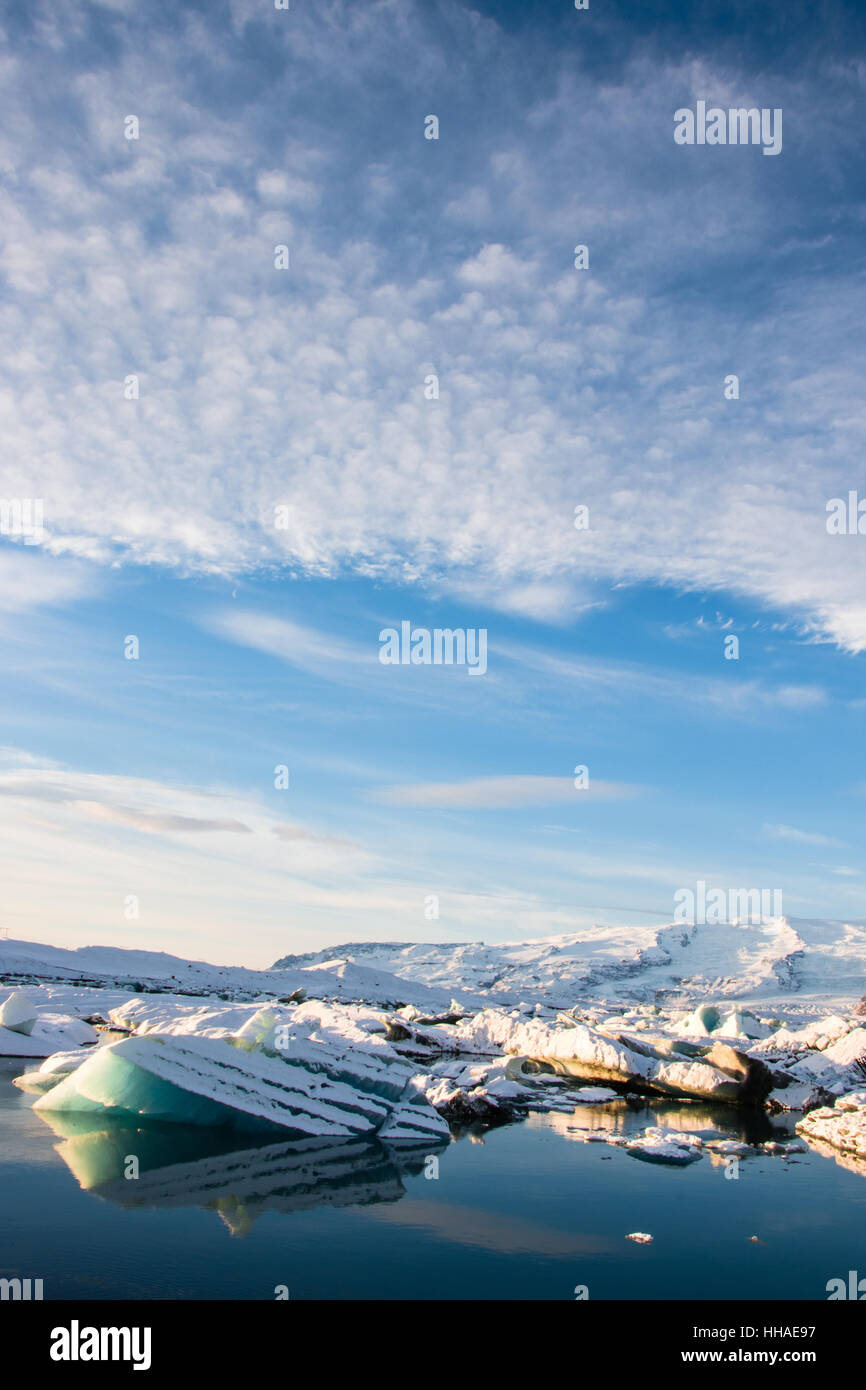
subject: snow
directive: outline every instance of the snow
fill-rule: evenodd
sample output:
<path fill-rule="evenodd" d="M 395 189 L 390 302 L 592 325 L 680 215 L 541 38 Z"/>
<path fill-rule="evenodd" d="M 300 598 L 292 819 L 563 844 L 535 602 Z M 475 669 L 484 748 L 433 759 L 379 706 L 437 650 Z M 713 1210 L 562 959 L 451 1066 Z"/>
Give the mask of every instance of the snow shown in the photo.
<path fill-rule="evenodd" d="M 627 1140 L 624 1146 L 631 1156 L 645 1161 L 670 1164 L 676 1166 L 686 1166 L 702 1157 L 703 1139 L 699 1136 L 674 1130 L 666 1130 L 657 1126 L 649 1126 L 642 1134 Z"/>
<path fill-rule="evenodd" d="M 581 932 L 513 943 L 349 943 L 306 955 L 285 956 L 268 971 L 190 961 L 160 952 L 93 946 L 72 950 L 24 941 L 0 941 L 0 976 L 7 980 L 56 980 L 132 991 L 135 985 L 200 995 L 224 994 L 229 1001 L 285 997 L 302 988 L 310 997 L 362 1001 L 383 1006 L 412 1005 L 431 1015 L 449 1011 L 452 1001 L 475 1012 L 489 1004 L 501 1009 L 541 1004 L 554 1010 L 599 1001 L 653 1004 L 657 989 L 689 1009 L 706 1002 L 720 1010 L 720 1020 L 737 1009 L 797 997 L 808 1009 L 817 1000 L 820 1013 L 827 1014 L 826 1000 L 853 1002 L 861 996 L 866 963 L 866 922 L 783 918 L 758 926 L 660 924 L 648 927 L 597 925 Z"/>
<path fill-rule="evenodd" d="M 861 1159 L 866 1159 L 866 1093 L 860 1092 L 836 1102 L 833 1107 L 823 1107 L 812 1111 L 796 1124 L 797 1131 L 810 1141 L 823 1141 L 827 1144 Z"/>
<path fill-rule="evenodd" d="M 564 935 L 529 941 L 489 945 L 480 942 L 459 944 L 355 943 L 303 956 L 286 956 L 276 963 L 293 969 L 342 957 L 453 993 L 475 994 L 500 1007 L 509 1008 L 535 997 L 556 1008 L 571 1007 L 577 999 L 603 998 L 651 1001 L 656 988 L 676 992 L 687 1002 L 703 998 L 720 1006 L 724 1001 L 763 1002 L 796 993 L 802 997 L 860 998 L 866 963 L 866 923 L 780 917 L 762 925 L 663 925 L 648 927 L 598 925 L 575 935 Z"/>
<path fill-rule="evenodd" d="M 0 1056 L 39 1058 L 47 1057 L 60 1050 L 96 1043 L 98 1036 L 96 1030 L 82 1019 L 64 1011 L 53 1008 L 51 996 L 41 990 L 33 990 L 34 998 L 20 990 L 10 992 L 0 1007 Z"/>

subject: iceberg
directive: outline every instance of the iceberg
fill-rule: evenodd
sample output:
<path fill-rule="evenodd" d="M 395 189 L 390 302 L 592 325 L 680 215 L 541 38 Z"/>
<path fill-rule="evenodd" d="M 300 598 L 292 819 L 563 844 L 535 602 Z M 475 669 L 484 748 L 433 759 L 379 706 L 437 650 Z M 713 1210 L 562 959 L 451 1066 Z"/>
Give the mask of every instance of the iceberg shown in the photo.
<path fill-rule="evenodd" d="M 772 1087 L 772 1076 L 766 1065 L 725 1043 L 709 1041 L 707 1045 L 661 1037 L 639 1039 L 623 1033 L 606 1032 L 583 1024 L 551 1025 L 535 1020 L 525 1022 L 501 1011 L 487 1009 L 450 1030 L 432 1028 L 417 1035 L 420 1041 L 437 1042 L 453 1051 L 516 1054 L 541 1065 L 559 1075 L 591 1083 L 611 1083 L 641 1094 L 717 1100 L 734 1104 L 761 1104 Z"/>
<path fill-rule="evenodd" d="M 34 1110 L 139 1117 L 163 1121 L 266 1132 L 278 1130 L 300 1137 L 310 1135 L 339 1139 L 358 1134 L 416 1141 L 447 1137 L 448 1126 L 413 1085 L 411 1069 L 397 1059 L 390 1061 L 364 1054 L 350 1060 L 320 1042 L 300 1045 L 285 1056 L 270 1055 L 257 1043 L 236 1046 L 230 1039 L 149 1034 L 129 1037 L 96 1050 L 35 1102 Z"/>
<path fill-rule="evenodd" d="M 859 1159 L 866 1159 L 866 1092 L 861 1090 L 837 1099 L 833 1107 L 824 1107 L 813 1110 L 795 1125 L 797 1132 L 805 1136 L 809 1142 L 820 1141 L 834 1149 L 838 1149 Z"/>

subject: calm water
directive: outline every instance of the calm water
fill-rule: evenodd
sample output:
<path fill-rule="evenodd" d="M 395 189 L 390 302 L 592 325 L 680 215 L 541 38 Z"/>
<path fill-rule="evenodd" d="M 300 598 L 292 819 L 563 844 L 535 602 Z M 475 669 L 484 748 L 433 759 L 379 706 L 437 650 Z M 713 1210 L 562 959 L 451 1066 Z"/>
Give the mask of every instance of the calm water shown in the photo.
<path fill-rule="evenodd" d="M 425 1153 L 393 1157 L 374 1145 L 250 1144 L 226 1133 L 167 1127 L 90 1129 L 80 1123 L 56 1134 L 11 1083 L 21 1064 L 4 1058 L 0 1063 L 0 1276 L 43 1277 L 45 1298 L 203 1298 L 272 1299 L 276 1285 L 287 1285 L 291 1298 L 536 1298 L 572 1300 L 575 1285 L 588 1285 L 590 1299 L 767 1298 L 826 1299 L 826 1280 L 866 1266 L 866 1178 L 816 1154 L 744 1160 L 734 1181 L 706 1157 L 683 1170 L 651 1165 L 608 1145 L 573 1142 L 568 1126 L 640 1129 L 649 1123 L 742 1136 L 765 1139 L 771 1133 L 768 1119 L 745 1120 L 725 1108 L 650 1106 L 580 1107 L 575 1115 L 541 1116 L 487 1133 L 481 1142 L 466 1135 L 440 1151 L 438 1179 L 424 1177 Z M 128 1154 L 139 1155 L 140 1179 L 123 1178 Z M 624 1239 L 633 1230 L 652 1233 L 655 1243 L 644 1247 Z"/>

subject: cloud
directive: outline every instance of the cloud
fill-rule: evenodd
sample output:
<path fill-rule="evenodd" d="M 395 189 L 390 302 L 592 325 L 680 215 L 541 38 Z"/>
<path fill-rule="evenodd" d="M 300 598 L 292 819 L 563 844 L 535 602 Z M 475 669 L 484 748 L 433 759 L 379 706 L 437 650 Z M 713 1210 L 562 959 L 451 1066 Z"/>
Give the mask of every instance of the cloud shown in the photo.
<path fill-rule="evenodd" d="M 782 824 L 764 824 L 764 831 L 770 838 L 804 844 L 834 847 L 844 847 L 846 842 L 815 832 L 806 832 L 793 827 Z"/>
<path fill-rule="evenodd" d="M 252 833 L 249 826 L 240 821 L 232 819 L 205 819 L 183 815 L 168 815 L 145 812 L 128 807 L 84 800 L 71 800 L 63 803 L 73 810 L 91 819 L 127 826 L 150 833 L 192 833 L 209 832 Z"/>
<path fill-rule="evenodd" d="M 142 563 L 225 577 L 264 569 L 325 576 L 348 572 L 432 585 L 465 574 L 501 587 L 513 610 L 545 621 L 567 610 L 569 586 L 652 583 L 680 589 L 731 590 L 799 619 L 817 639 L 866 650 L 866 544 L 825 533 L 827 499 L 845 495 L 866 442 L 866 412 L 858 403 L 866 356 L 861 330 L 866 302 L 838 189 L 857 131 L 844 114 L 860 94 L 858 59 L 788 50 L 773 78 L 773 101 L 787 112 L 784 158 L 752 161 L 753 150 L 679 150 L 671 139 L 674 106 L 704 93 L 726 103 L 763 105 L 764 69 L 721 35 L 713 62 L 608 15 L 617 61 L 601 68 L 541 25 L 532 34 L 542 61 L 527 64 L 523 31 L 458 5 L 440 27 L 420 0 L 393 5 L 298 7 L 287 17 L 242 0 L 205 17 L 189 8 L 169 25 L 117 0 L 103 13 L 112 39 L 90 61 L 84 12 L 35 0 L 27 15 L 46 42 L 19 45 L 0 75 L 15 123 L 0 140 L 4 172 L 0 384 L 4 496 L 45 496 L 48 552 L 102 564 Z M 430 89 L 461 122 L 443 120 L 440 142 L 425 142 L 417 91 Z M 491 120 L 470 79 L 493 66 L 513 100 Z M 124 140 L 118 91 L 138 105 L 140 140 Z M 795 244 L 831 234 L 819 257 L 800 267 Z M 74 596 L 74 583 L 46 578 L 40 580 L 46 602 Z M 269 55 L 251 92 L 249 54 L 263 41 Z M 424 398 L 425 363 L 440 375 L 439 400 Z M 572 268 L 575 241 L 590 245 L 590 270 Z M 28 581 L 4 577 L 17 603 L 30 602 Z M 590 506 L 590 530 L 573 530 L 574 505 Z M 574 179 L 574 119 L 581 125 L 581 179 Z M 290 246 L 290 270 L 274 269 L 274 245 Z M 740 400 L 724 400 L 724 377 L 739 374 Z M 289 506 L 289 526 L 274 526 L 276 505 Z M 35 94 L 47 87 L 55 94 L 49 115 Z M 124 396 L 128 376 L 138 377 L 139 399 Z"/>
<path fill-rule="evenodd" d="M 53 805 L 90 820 L 137 829 L 151 834 L 196 833 L 207 832 L 252 833 L 250 826 L 235 818 L 219 818 L 190 814 L 177 808 L 194 804 L 207 806 L 210 798 L 208 793 L 194 793 L 139 778 L 72 772 L 48 761 L 11 750 L 4 750 L 10 755 L 2 760 L 14 765 L 0 774 L 0 797 Z M 130 792 L 149 805 L 130 805 L 125 799 Z"/>
<path fill-rule="evenodd" d="M 227 609 L 212 614 L 204 623 L 209 630 L 235 643 L 261 651 L 289 664 L 317 674 L 333 675 L 340 669 L 368 665 L 372 668 L 377 664 L 379 648 L 376 633 L 372 633 L 369 647 L 339 638 L 323 629 L 317 629 L 285 619 L 247 610 Z"/>
<path fill-rule="evenodd" d="M 738 680 L 729 673 L 726 678 L 711 678 L 654 669 L 647 665 L 603 660 L 595 657 L 576 658 L 557 654 L 526 643 L 495 641 L 490 643 L 490 651 L 519 666 L 541 673 L 547 678 L 613 699 L 635 697 L 654 700 L 667 704 L 684 704 L 699 709 L 711 708 L 716 712 L 742 717 L 763 711 L 782 709 L 798 712 L 806 712 L 824 706 L 828 693 L 816 684 L 776 685 L 756 680 Z"/>
<path fill-rule="evenodd" d="M 427 783 L 382 788 L 373 793 L 373 799 L 394 805 L 446 809 L 508 808 L 541 805 L 570 801 L 579 806 L 586 800 L 604 800 L 628 798 L 638 794 L 643 789 L 629 784 L 591 780 L 589 786 L 577 790 L 573 778 L 524 775 L 481 778 L 453 783 Z"/>
<path fill-rule="evenodd" d="M 96 590 L 95 575 L 91 569 L 68 560 L 58 560 L 21 545 L 0 543 L 0 609 L 8 613 L 24 612 L 43 607 L 53 607 L 78 601 Z"/>
<path fill-rule="evenodd" d="M 309 844 L 318 844 L 339 847 L 356 847 L 353 841 L 340 837 L 315 833 L 306 827 L 292 824 L 280 824 L 272 827 L 272 834 L 284 841 L 292 843 Z"/>

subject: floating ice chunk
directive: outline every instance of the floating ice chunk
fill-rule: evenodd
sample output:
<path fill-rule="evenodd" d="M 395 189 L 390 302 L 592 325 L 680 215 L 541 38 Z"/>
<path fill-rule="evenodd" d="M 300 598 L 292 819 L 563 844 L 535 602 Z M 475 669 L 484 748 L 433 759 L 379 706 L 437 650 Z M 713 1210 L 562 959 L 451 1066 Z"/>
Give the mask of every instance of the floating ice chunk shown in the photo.
<path fill-rule="evenodd" d="M 627 1235 L 626 1238 L 637 1243 L 645 1244 L 652 1243 L 655 1237 L 647 1233 L 639 1232 L 635 1232 Z"/>
<path fill-rule="evenodd" d="M 812 1111 L 796 1124 L 796 1130 L 810 1141 L 820 1140 L 833 1147 L 861 1158 L 866 1158 L 866 1103 L 855 1103 L 850 1095 L 831 1108 L 823 1107 Z"/>
<path fill-rule="evenodd" d="M 386 1075 L 377 1074 L 370 1056 L 359 1060 L 365 1065 L 353 1067 L 321 1045 L 310 1044 L 302 1059 L 295 1051 L 287 1060 L 248 1050 L 219 1039 L 151 1035 L 128 1038 L 92 1053 L 82 1065 L 36 1102 L 34 1109 L 142 1116 L 175 1122 L 264 1130 L 278 1128 L 295 1133 L 339 1137 L 362 1133 L 377 1134 L 391 1120 L 389 1138 L 447 1136 L 447 1125 L 412 1085 L 411 1071 L 405 1066 L 381 1066 Z M 343 1079 L 351 1074 L 356 1084 Z"/>
<path fill-rule="evenodd" d="M 31 1034 L 38 1015 L 38 1010 L 31 1000 L 21 991 L 16 991 L 9 995 L 0 1008 L 0 1026 L 11 1031 L 27 1036 Z"/>
<path fill-rule="evenodd" d="M 731 1038 L 745 1037 L 754 1040 L 759 1040 L 768 1036 L 771 1030 L 763 1024 L 749 1011 L 735 1005 L 723 1016 L 721 1009 L 716 1006 L 704 1004 L 699 1006 L 685 1019 L 675 1025 L 673 1032 L 681 1036 L 698 1038 L 707 1036 Z"/>
<path fill-rule="evenodd" d="M 762 1143 L 759 1148 L 762 1153 L 784 1155 L 802 1153 L 808 1153 L 808 1146 L 801 1141 L 795 1140 L 774 1141 L 770 1140 Z"/>
<path fill-rule="evenodd" d="M 706 1147 L 714 1153 L 723 1156 L 745 1157 L 750 1156 L 753 1152 L 752 1146 L 745 1142 L 731 1139 L 725 1140 L 708 1140 Z"/>
<path fill-rule="evenodd" d="M 439 1043 L 453 1051 L 473 1051 L 489 1054 L 518 1054 L 560 1074 L 589 1083 L 627 1082 L 636 1090 L 664 1095 L 684 1095 L 736 1103 L 746 1100 L 757 1103 L 771 1089 L 770 1071 L 760 1061 L 755 1061 L 720 1041 L 703 1048 L 690 1045 L 687 1055 L 678 1055 L 669 1039 L 655 1044 L 623 1035 L 609 1036 L 585 1025 L 553 1026 L 534 1020 L 524 1023 L 500 1011 L 487 1009 L 451 1030 L 432 1030 L 438 1035 L 429 1041 Z"/>
<path fill-rule="evenodd" d="M 648 1126 L 644 1133 L 644 1137 L 654 1142 L 680 1144 L 688 1147 L 701 1149 L 704 1142 L 703 1138 L 699 1135 L 678 1130 L 667 1130 L 657 1126 Z"/>
<path fill-rule="evenodd" d="M 13 1085 L 28 1093 L 41 1094 L 49 1090 L 60 1082 L 66 1074 L 74 1070 L 84 1062 L 88 1054 L 84 1049 L 80 1048 L 74 1051 L 60 1051 L 45 1059 L 36 1071 L 24 1073 L 23 1075 L 13 1079 Z"/>
<path fill-rule="evenodd" d="M 814 1108 L 828 1098 L 827 1093 L 811 1081 L 793 1083 L 785 1088 L 775 1088 L 767 1098 L 767 1107 L 771 1112 L 788 1111 L 807 1111 Z"/>
<path fill-rule="evenodd" d="M 716 1006 L 704 1004 L 697 1007 L 694 1012 L 674 1026 L 673 1032 L 683 1036 L 705 1037 L 714 1032 L 719 1026 L 721 1019 L 720 1011 Z"/>
<path fill-rule="evenodd" d="M 715 1036 L 732 1038 L 745 1037 L 751 1040 L 760 1040 L 766 1038 L 771 1032 L 770 1028 L 760 1022 L 751 1012 L 735 1007 L 720 1023 L 718 1027 L 714 1032 Z"/>
<path fill-rule="evenodd" d="M 621 1099 L 620 1093 L 609 1088 L 589 1086 L 569 1093 L 568 1099 L 587 1104 L 598 1104 Z"/>
<path fill-rule="evenodd" d="M 676 1166 L 685 1166 L 701 1158 L 700 1140 L 696 1143 L 688 1142 L 693 1136 L 683 1136 L 676 1132 L 665 1131 L 652 1127 L 643 1135 L 627 1141 L 625 1146 L 631 1156 L 650 1162 L 670 1164 Z"/>
<path fill-rule="evenodd" d="M 668 1164 L 675 1166 L 687 1166 L 701 1157 L 700 1152 L 671 1144 L 655 1144 L 643 1142 L 639 1144 L 630 1144 L 626 1146 L 630 1155 L 643 1161 L 655 1163 Z"/>

